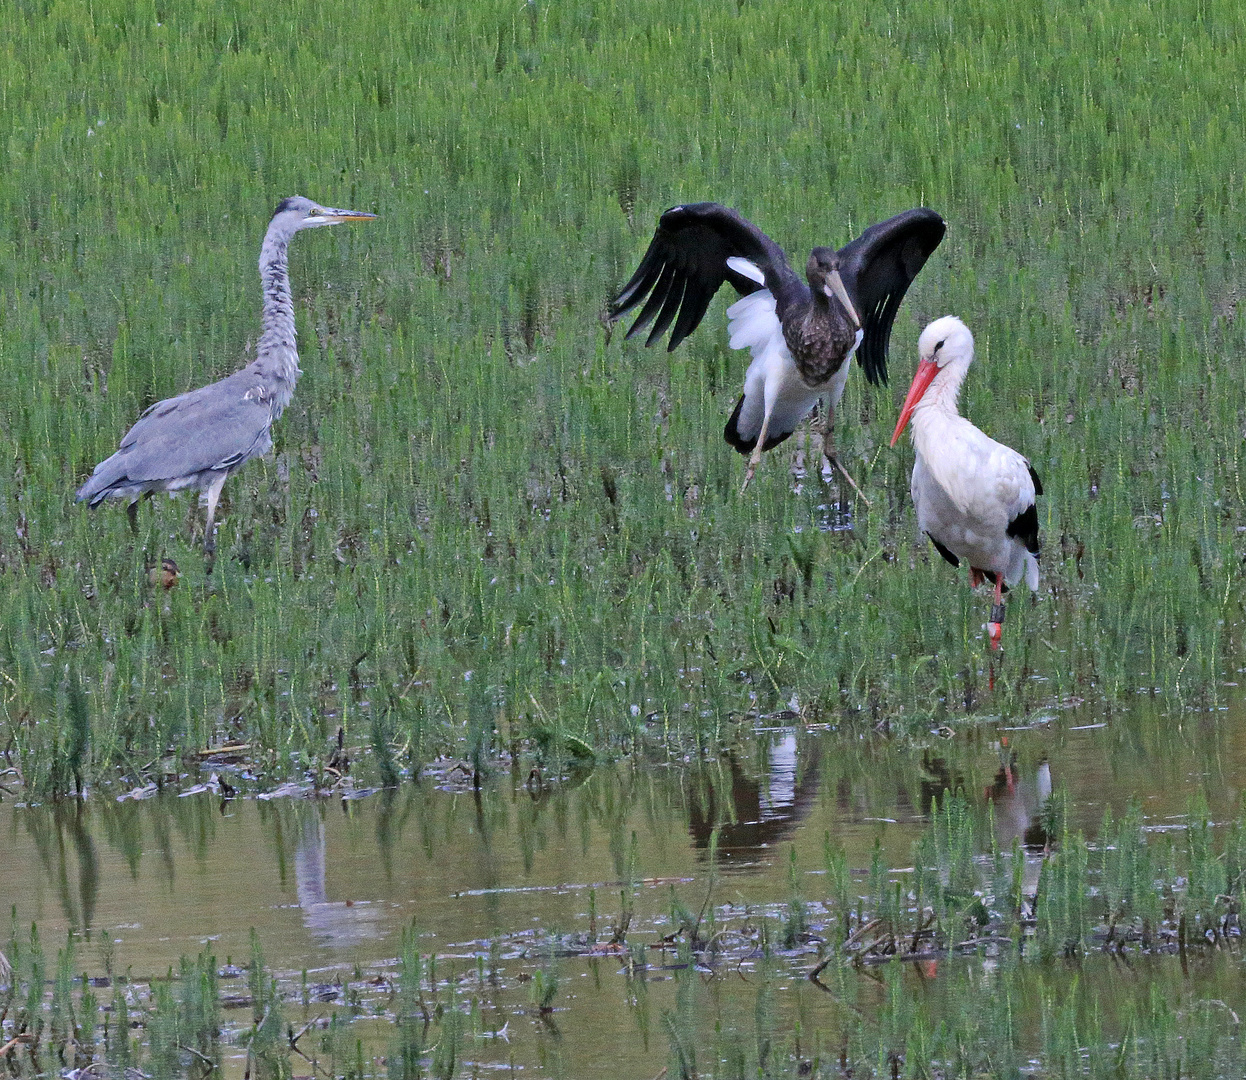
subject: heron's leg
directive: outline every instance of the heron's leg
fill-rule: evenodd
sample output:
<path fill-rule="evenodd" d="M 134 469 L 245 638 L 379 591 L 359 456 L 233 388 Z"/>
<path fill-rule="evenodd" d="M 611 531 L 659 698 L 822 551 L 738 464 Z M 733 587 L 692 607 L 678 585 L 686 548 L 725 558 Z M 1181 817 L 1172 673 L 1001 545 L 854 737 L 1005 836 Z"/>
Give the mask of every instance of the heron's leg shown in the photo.
<path fill-rule="evenodd" d="M 742 485 L 740 494 L 744 494 L 755 473 L 760 462 L 768 434 L 768 429 L 773 405 L 772 401 L 767 408 L 763 419 L 763 423 L 754 448 L 748 462 L 745 478 Z"/>
<path fill-rule="evenodd" d="M 148 500 L 152 498 L 154 492 L 149 490 L 137 495 L 127 506 L 127 516 L 132 534 L 137 535 L 138 531 L 138 509 L 140 502 Z"/>
<path fill-rule="evenodd" d="M 204 492 L 207 505 L 207 515 L 205 527 L 204 546 L 205 556 L 215 556 L 215 546 L 214 517 L 222 489 L 228 474 L 222 470 L 211 482 Z"/>
<path fill-rule="evenodd" d="M 988 624 L 988 633 L 991 649 L 996 650 L 1000 648 L 1000 642 L 1002 634 L 1002 627 L 1005 611 L 1002 601 L 1002 593 L 1004 582 L 1003 574 L 997 571 L 994 593 L 994 603 Z"/>

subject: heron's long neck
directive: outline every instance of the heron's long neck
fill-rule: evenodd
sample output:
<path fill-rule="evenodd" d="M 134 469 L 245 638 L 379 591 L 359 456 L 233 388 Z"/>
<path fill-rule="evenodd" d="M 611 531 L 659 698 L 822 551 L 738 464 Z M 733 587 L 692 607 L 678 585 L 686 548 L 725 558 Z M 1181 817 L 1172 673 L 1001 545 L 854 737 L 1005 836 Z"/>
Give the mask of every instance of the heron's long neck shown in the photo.
<path fill-rule="evenodd" d="M 289 235 L 270 226 L 263 243 L 259 263 L 263 292 L 262 331 L 254 364 L 265 376 L 278 384 L 272 389 L 281 409 L 287 405 L 301 371 L 298 365 L 295 324 L 287 261 Z"/>

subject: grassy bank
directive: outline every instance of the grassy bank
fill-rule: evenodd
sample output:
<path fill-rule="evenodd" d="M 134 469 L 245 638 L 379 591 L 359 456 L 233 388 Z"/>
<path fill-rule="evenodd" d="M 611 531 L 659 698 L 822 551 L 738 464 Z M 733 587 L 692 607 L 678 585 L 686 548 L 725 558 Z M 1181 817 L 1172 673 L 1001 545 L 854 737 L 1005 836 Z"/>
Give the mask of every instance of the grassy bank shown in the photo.
<path fill-rule="evenodd" d="M 0 473 L 0 742 L 31 788 L 47 795 L 123 771 L 137 783 L 171 752 L 242 741 L 266 776 L 327 762 L 338 730 L 401 773 L 449 746 L 482 756 L 540 735 L 574 735 L 608 755 L 648 742 L 722 741 L 747 714 L 798 705 L 807 717 L 852 727 L 888 722 L 919 732 L 967 710 L 1015 715 L 1070 696 L 1121 703 L 1142 688 L 1182 705 L 1216 701 L 1240 664 L 1243 397 L 1238 300 L 1243 201 L 1242 10 L 1231 3 L 1167 3 L 1109 11 L 1067 3 L 923 2 L 882 9 L 703 3 L 320 5 L 48 0 L 4 7 L 0 72 L 0 432 L 8 463 Z M 920 325 L 954 311 L 976 332 L 981 360 L 967 387 L 968 415 L 1031 457 L 1043 478 L 1044 586 L 1034 605 L 1017 596 L 991 693 L 982 628 L 986 607 L 916 536 L 906 487 L 911 452 L 886 450 L 898 394 L 850 382 L 837 437 L 873 505 L 838 513 L 839 490 L 808 479 L 794 492 L 789 447 L 773 452 L 745 498 L 737 493 L 743 463 L 720 439 L 744 366 L 726 347 L 720 302 L 677 355 L 625 345 L 600 324 L 606 298 L 631 272 L 660 210 L 681 200 L 713 198 L 736 206 L 793 249 L 845 241 L 870 222 L 921 202 L 945 214 L 950 233 L 911 291 L 892 338 L 893 382 L 906 382 Z M 148 403 L 232 371 L 252 350 L 259 325 L 255 254 L 271 206 L 293 191 L 382 215 L 367 229 L 299 237 L 291 260 L 305 375 L 270 458 L 229 481 L 215 574 L 205 576 L 188 499 L 145 506 L 137 541 L 115 507 L 92 514 L 70 503 L 73 489 Z M 147 574 L 162 557 L 176 560 L 183 580 L 166 593 Z"/>

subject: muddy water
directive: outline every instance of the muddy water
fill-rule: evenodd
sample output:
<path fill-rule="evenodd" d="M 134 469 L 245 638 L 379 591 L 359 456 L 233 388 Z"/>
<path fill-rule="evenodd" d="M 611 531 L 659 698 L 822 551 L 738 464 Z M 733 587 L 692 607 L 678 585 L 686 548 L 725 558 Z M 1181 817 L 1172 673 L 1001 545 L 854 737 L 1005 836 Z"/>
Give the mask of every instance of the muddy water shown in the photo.
<path fill-rule="evenodd" d="M 502 1037 L 478 1037 L 466 1054 L 479 1067 L 512 1067 L 563 1075 L 654 1076 L 668 1059 L 660 1014 L 673 1006 L 673 983 L 658 949 L 641 994 L 614 957 L 561 959 L 557 1012 L 540 1019 L 525 980 L 548 930 L 610 938 L 618 916 L 624 879 L 632 878 L 635 913 L 628 940 L 656 945 L 664 932 L 673 897 L 697 911 L 706 899 L 709 833 L 718 825 L 721 875 L 711 901 L 724 920 L 788 898 L 793 850 L 806 899 L 821 897 L 824 836 L 840 843 L 858 872 L 869 866 L 876 841 L 891 868 L 906 868 L 932 799 L 946 786 L 962 788 L 986 819 L 988 804 L 1002 846 L 1032 829 L 1052 788 L 1068 790 L 1074 824 L 1093 835 L 1107 805 L 1119 814 L 1135 796 L 1154 831 L 1181 828 L 1189 796 L 1202 790 L 1217 822 L 1236 816 L 1246 775 L 1246 711 L 1233 709 L 1166 719 L 1144 708 L 1123 716 L 1094 715 L 1076 708 L 1036 718 L 1029 727 L 980 721 L 909 746 L 880 737 L 847 742 L 834 733 L 781 727 L 757 732 L 736 751 L 709 762 L 655 761 L 599 769 L 579 782 L 535 792 L 517 776 L 497 775 L 480 794 L 457 786 L 453 772 L 357 800 L 296 798 L 220 800 L 209 793 L 118 801 L 111 792 L 74 807 L 26 807 L 8 798 L 0 806 L 0 904 L 53 945 L 71 930 L 80 934 L 81 967 L 100 969 L 102 940 L 113 942 L 113 970 L 158 976 L 180 957 L 210 948 L 220 961 L 247 962 L 250 929 L 256 929 L 270 966 L 293 985 L 349 981 L 353 973 L 391 970 L 402 929 L 415 924 L 443 972 L 461 972 L 466 995 L 487 954 L 504 977 L 488 991 L 480 984 L 481 1027 Z M 779 980 L 775 1008 L 814 1031 L 833 1002 L 801 977 L 796 963 L 792 978 Z M 718 996 L 717 1013 L 751 1026 L 755 1005 L 749 963 L 729 977 L 706 975 L 700 994 Z M 1133 971 L 1134 980 L 1181 978 L 1162 963 Z M 1209 991 L 1230 972 L 1208 971 Z"/>

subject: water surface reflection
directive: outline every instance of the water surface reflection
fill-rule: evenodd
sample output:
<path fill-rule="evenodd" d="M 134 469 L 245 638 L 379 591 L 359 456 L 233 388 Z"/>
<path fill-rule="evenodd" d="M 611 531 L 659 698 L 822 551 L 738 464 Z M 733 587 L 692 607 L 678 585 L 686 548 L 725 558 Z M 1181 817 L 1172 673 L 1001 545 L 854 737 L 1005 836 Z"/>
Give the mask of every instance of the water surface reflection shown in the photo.
<path fill-rule="evenodd" d="M 1040 868 L 1045 810 L 1054 790 L 1068 791 L 1072 825 L 1093 834 L 1108 806 L 1119 816 L 1136 797 L 1153 828 L 1181 826 L 1191 793 L 1202 791 L 1217 822 L 1236 816 L 1246 763 L 1242 712 L 1228 712 L 1175 723 L 1141 714 L 1097 726 L 1061 721 L 1019 730 L 992 723 L 966 724 L 951 737 L 914 745 L 792 728 L 765 732 L 723 754 L 690 765 L 657 760 L 600 768 L 573 786 L 529 790 L 520 780 L 501 775 L 479 792 L 454 790 L 434 778 L 359 800 L 291 798 L 222 800 L 208 791 L 182 799 L 170 792 L 140 802 L 107 797 L 49 808 L 0 803 L 0 902 L 52 943 L 69 930 L 92 940 L 103 930 L 115 944 L 114 968 L 150 977 L 207 945 L 220 960 L 246 961 L 253 926 L 272 968 L 289 973 L 312 972 L 320 985 L 356 968 L 384 970 L 399 950 L 399 933 L 414 922 L 424 951 L 467 980 L 484 955 L 525 1001 L 521 973 L 539 960 L 539 936 L 550 929 L 608 940 L 629 891 L 634 913 L 629 941 L 651 946 L 667 932 L 674 905 L 705 910 L 710 838 L 717 829 L 720 865 L 734 872 L 719 879 L 712 902 L 739 911 L 788 899 L 792 853 L 799 870 L 816 875 L 824 869 L 824 837 L 844 848 L 855 882 L 864 882 L 876 849 L 891 868 L 908 867 L 933 803 L 946 789 L 961 790 L 1001 850 L 1018 840 L 1029 849 L 1026 871 L 1031 889 Z M 540 1066 L 553 1053 L 568 1076 L 618 1069 L 653 1076 L 662 1064 L 663 1048 L 648 1039 L 647 999 L 632 980 L 624 993 L 611 982 L 622 960 L 577 958 L 557 1028 L 569 1037 L 558 1044 L 546 1016 L 501 1053 Z M 796 980 L 786 983 L 800 1009 L 828 1007 Z M 826 877 L 811 876 L 802 890 L 807 900 L 820 899 Z M 644 979 L 654 989 L 671 976 L 658 963 Z M 737 1006 L 721 982 L 714 990 L 728 1012 Z"/>
<path fill-rule="evenodd" d="M 538 793 L 502 778 L 478 793 L 442 789 L 433 780 L 357 801 L 294 799 L 221 801 L 212 794 L 26 808 L 0 803 L 0 829 L 7 855 L 0 863 L 0 900 L 51 932 L 112 928 L 129 963 L 158 969 L 211 939 L 221 953 L 243 954 L 250 926 L 259 929 L 272 963 L 296 969 L 344 954 L 365 962 L 393 954 L 395 933 L 412 919 L 440 941 L 510 932 L 534 923 L 571 928 L 584 918 L 589 887 L 612 897 L 629 874 L 697 892 L 711 833 L 719 829 L 718 851 L 737 895 L 758 903 L 783 899 L 790 849 L 807 872 L 821 869 L 825 834 L 844 847 L 854 868 L 868 867 L 876 840 L 893 866 L 906 865 L 932 801 L 946 788 L 962 789 L 985 817 L 989 804 L 1001 847 L 1018 838 L 1041 849 L 1041 812 L 1054 786 L 1068 789 L 1075 825 L 1092 834 L 1108 804 L 1121 813 L 1131 796 L 1140 798 L 1148 818 L 1180 822 L 1190 793 L 1202 789 L 1217 819 L 1234 815 L 1245 769 L 1238 711 L 1171 726 L 1119 723 L 1079 730 L 1075 725 L 1006 732 L 988 724 L 915 748 L 794 729 L 762 732 L 752 742 L 690 768 L 631 763 L 598 770 L 577 786 Z"/>

